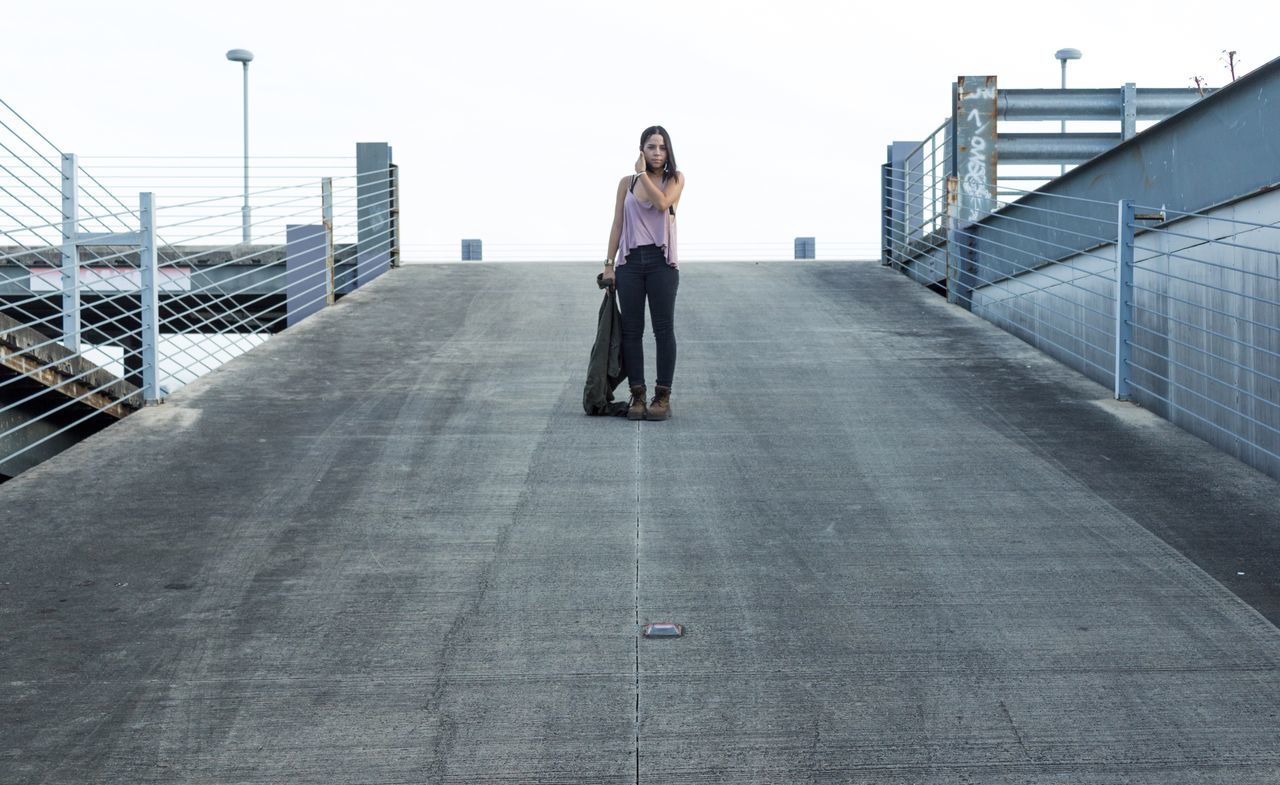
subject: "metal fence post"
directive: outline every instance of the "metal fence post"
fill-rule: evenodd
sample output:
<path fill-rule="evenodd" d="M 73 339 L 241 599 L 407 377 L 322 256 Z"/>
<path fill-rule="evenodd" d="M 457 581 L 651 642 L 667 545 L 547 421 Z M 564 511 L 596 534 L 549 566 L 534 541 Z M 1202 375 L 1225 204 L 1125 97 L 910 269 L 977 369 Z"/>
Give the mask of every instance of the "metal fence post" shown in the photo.
<path fill-rule="evenodd" d="M 1136 134 L 1137 114 L 1137 89 L 1135 83 L 1125 83 L 1121 89 L 1122 101 L 1122 140 L 1132 139 Z"/>
<path fill-rule="evenodd" d="M 144 400 L 150 403 L 159 402 L 159 338 L 158 257 L 153 192 L 142 192 L 140 196 L 140 262 L 141 284 L 140 290 L 141 310 L 141 340 Z"/>
<path fill-rule="evenodd" d="M 390 181 L 391 203 L 390 214 L 392 239 L 390 267 L 395 268 L 401 267 L 401 245 L 399 207 L 400 207 L 398 165 L 391 163 L 390 168 Z"/>
<path fill-rule="evenodd" d="M 1123 199 L 1118 201 L 1118 227 L 1116 251 L 1116 301 L 1114 395 L 1117 400 L 1129 400 L 1130 390 L 1127 375 L 1131 357 L 1133 305 L 1132 301 L 1134 250 L 1134 209 L 1132 200 Z"/>
<path fill-rule="evenodd" d="M 62 242 L 61 251 L 62 273 L 62 342 L 67 349 L 78 353 L 81 333 L 81 295 L 78 270 L 79 260 L 77 237 L 79 220 L 78 207 L 78 155 L 65 153 L 62 156 Z"/>
<path fill-rule="evenodd" d="M 322 181 L 322 222 L 325 233 L 325 246 L 326 288 L 326 305 L 333 305 L 335 301 L 335 277 L 333 231 L 334 231 L 332 178 L 326 176 Z"/>
<path fill-rule="evenodd" d="M 945 216 L 947 237 L 945 257 L 946 269 L 946 283 L 947 299 L 950 304 L 959 304 L 957 269 L 960 257 L 956 230 L 958 219 L 956 206 L 958 197 L 957 193 L 958 181 L 954 174 L 949 174 L 946 180 L 946 211 Z"/>
<path fill-rule="evenodd" d="M 892 261 L 892 244 L 891 233 L 893 214 L 891 199 L 892 195 L 892 146 L 888 147 L 888 162 L 881 165 L 881 265 L 890 265 Z"/>

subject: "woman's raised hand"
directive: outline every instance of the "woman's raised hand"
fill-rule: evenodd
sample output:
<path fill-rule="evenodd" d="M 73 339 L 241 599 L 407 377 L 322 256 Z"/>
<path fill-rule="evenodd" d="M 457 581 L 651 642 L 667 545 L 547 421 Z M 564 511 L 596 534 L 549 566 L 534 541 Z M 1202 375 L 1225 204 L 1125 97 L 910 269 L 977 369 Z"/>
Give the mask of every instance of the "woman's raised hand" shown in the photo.
<path fill-rule="evenodd" d="M 643 152 L 641 152 L 638 157 L 634 167 L 636 174 L 643 174 L 646 170 L 646 166 Z"/>

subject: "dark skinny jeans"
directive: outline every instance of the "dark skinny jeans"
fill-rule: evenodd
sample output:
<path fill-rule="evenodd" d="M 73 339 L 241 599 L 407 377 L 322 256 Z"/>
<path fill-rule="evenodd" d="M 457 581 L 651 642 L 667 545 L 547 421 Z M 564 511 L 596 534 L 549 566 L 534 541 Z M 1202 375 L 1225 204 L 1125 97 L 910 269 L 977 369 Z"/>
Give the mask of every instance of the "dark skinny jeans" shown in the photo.
<path fill-rule="evenodd" d="M 622 340 L 622 362 L 631 387 L 645 385 L 643 338 L 645 326 L 644 306 L 647 297 L 657 352 L 657 385 L 671 388 L 677 352 L 674 324 L 674 309 L 679 280 L 679 270 L 668 265 L 661 247 L 651 244 L 634 248 L 626 257 L 626 263 L 615 268 L 616 286 L 621 314 Z"/>

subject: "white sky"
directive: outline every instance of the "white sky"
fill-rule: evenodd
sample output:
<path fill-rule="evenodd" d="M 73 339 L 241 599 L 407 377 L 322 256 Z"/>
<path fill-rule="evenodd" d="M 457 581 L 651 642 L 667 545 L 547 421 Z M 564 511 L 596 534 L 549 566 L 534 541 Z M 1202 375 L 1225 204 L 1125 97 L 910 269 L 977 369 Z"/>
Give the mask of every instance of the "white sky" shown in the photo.
<path fill-rule="evenodd" d="M 588 255 L 603 258 L 617 179 L 632 170 L 640 129 L 657 122 L 667 127 L 688 185 L 680 217 L 682 244 L 704 247 L 730 243 L 789 248 L 794 235 L 816 235 L 819 253 L 837 244 L 867 258 L 878 254 L 879 169 L 887 142 L 922 138 L 947 115 L 951 83 L 958 74 L 996 74 L 1001 87 L 1057 87 L 1057 48 L 1078 47 L 1085 57 L 1068 67 L 1072 87 L 1188 87 L 1197 73 L 1217 87 L 1228 80 L 1221 50 L 1237 49 L 1247 71 L 1280 54 L 1274 38 L 1280 17 L 1271 3 L 1160 3 L 1074 2 L 878 3 L 875 8 L 827 0 L 649 0 L 627 4 L 603 0 L 427 2 L 364 0 L 357 2 L 190 2 L 6 0 L 0 96 L 66 151 L 89 155 L 239 155 L 241 151 L 241 68 L 223 58 L 227 48 L 249 48 L 257 56 L 250 69 L 251 154 L 353 154 L 356 141 L 390 141 L 401 173 L 405 244 L 411 249 L 477 236 L 487 243 L 551 247 L 598 244 Z"/>

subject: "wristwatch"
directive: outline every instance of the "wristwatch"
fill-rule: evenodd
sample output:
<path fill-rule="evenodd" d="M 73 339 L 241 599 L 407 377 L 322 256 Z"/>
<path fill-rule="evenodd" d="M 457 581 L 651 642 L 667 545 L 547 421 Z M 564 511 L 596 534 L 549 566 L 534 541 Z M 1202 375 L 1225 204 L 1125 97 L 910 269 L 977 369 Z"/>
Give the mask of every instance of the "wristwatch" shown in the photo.
<path fill-rule="evenodd" d="M 611 259 L 606 259 L 604 263 L 605 268 L 606 267 L 613 267 L 615 262 Z"/>

